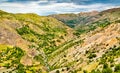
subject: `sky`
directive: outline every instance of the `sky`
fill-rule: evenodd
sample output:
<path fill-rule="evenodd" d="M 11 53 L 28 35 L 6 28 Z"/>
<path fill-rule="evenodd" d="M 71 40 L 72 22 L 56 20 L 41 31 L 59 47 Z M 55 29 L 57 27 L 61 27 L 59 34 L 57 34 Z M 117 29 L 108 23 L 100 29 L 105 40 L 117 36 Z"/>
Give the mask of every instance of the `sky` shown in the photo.
<path fill-rule="evenodd" d="M 96 11 L 100 11 L 112 8 L 119 7 L 120 7 L 120 0 L 0 0 L 0 10 L 2 10 L 12 13 L 37 13 L 38 15 L 45 16 L 53 14 L 60 14 L 69 13 L 73 13 L 77 14 L 75 13 L 85 12 Z"/>

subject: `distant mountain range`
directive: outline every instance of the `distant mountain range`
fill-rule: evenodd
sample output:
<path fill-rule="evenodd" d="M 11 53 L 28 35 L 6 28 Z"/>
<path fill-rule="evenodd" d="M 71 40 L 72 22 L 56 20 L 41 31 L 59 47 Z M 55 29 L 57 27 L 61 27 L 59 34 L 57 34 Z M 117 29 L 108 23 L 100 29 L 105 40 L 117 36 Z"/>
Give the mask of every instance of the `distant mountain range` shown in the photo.
<path fill-rule="evenodd" d="M 0 11 L 0 73 L 119 73 L 120 71 L 120 8 L 114 8 L 112 9 L 111 9 L 100 12 L 95 11 L 91 12 L 82 13 L 76 14 L 62 14 L 46 16 L 40 16 L 36 14 L 31 13 L 23 14 L 14 14 L 5 12 L 1 10 Z"/>
<path fill-rule="evenodd" d="M 110 9 L 100 12 L 96 11 L 88 12 L 83 12 L 76 14 L 60 14 L 50 15 L 50 16 L 55 18 L 61 21 L 71 27 L 75 27 L 81 25 L 85 25 L 90 24 L 94 22 L 103 17 L 104 18 L 106 18 L 102 15 L 104 15 L 108 13 L 114 13 L 114 11 L 117 12 L 115 11 L 120 11 L 120 8 L 113 8 L 115 9 Z M 106 17 L 107 19 L 108 17 L 109 16 Z"/>
<path fill-rule="evenodd" d="M 71 27 L 76 27 L 74 26 L 81 25 L 88 24 L 101 16 L 97 15 L 100 13 L 96 11 L 92 11 L 94 12 L 82 12 L 78 14 L 62 14 L 54 15 L 50 15 L 50 16 L 55 18 L 61 21 Z"/>

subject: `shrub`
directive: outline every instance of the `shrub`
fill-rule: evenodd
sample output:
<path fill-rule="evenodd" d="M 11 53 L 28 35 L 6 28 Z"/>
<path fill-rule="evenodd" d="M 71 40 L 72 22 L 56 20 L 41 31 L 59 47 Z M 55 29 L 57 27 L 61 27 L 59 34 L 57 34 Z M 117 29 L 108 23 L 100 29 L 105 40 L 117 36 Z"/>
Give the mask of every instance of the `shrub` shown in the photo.
<path fill-rule="evenodd" d="M 110 68 L 105 68 L 107 69 L 103 69 L 102 72 L 103 73 L 112 73 L 112 69 Z"/>
<path fill-rule="evenodd" d="M 89 73 L 85 70 L 83 70 L 83 73 Z"/>
<path fill-rule="evenodd" d="M 58 71 L 57 69 L 56 73 L 60 73 L 59 69 Z"/>
<path fill-rule="evenodd" d="M 97 57 L 96 56 L 96 54 L 92 53 L 90 53 L 88 57 L 90 59 Z"/>
<path fill-rule="evenodd" d="M 115 70 L 114 71 L 116 72 L 120 71 L 120 64 L 119 64 L 115 66 Z"/>
<path fill-rule="evenodd" d="M 104 70 L 106 68 L 108 68 L 108 64 L 106 63 L 104 63 L 103 66 Z"/>

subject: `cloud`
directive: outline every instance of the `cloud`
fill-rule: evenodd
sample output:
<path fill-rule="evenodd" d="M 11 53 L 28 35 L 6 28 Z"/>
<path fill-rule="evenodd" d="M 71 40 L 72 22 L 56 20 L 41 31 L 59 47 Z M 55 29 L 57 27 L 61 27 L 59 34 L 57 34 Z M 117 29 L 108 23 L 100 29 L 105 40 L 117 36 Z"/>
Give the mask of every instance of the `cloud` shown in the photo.
<path fill-rule="evenodd" d="M 39 0 L 41 1 L 37 0 L 39 1 L 32 1 L 28 3 L 19 3 L 13 2 L 9 3 L 11 2 L 6 2 L 0 3 L 0 9 L 3 10 L 8 11 L 6 12 L 19 13 L 36 13 L 40 15 L 46 15 L 55 14 L 70 13 L 78 13 L 82 11 L 83 12 L 95 10 L 99 10 L 99 11 L 115 7 L 117 6 L 110 4 L 98 3 L 83 5 L 79 5 L 71 2 L 71 3 L 64 2 L 62 3 L 56 2 L 55 0 L 51 1 L 45 0 L 43 1 Z M 86 1 L 88 0 L 83 0 Z"/>

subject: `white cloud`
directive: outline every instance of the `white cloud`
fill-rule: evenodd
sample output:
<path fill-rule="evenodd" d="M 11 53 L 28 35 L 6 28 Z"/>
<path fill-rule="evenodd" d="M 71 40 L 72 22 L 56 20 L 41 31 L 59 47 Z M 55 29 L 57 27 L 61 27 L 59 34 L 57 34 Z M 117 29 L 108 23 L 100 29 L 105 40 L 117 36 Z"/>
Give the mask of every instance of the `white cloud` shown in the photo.
<path fill-rule="evenodd" d="M 77 5 L 73 3 L 58 3 L 54 2 L 54 1 L 49 4 L 45 5 L 41 5 L 38 3 L 49 2 L 45 0 L 46 1 L 40 1 L 25 3 L 1 3 L 0 5 L 0 9 L 10 12 L 15 13 L 33 13 L 33 12 L 38 14 L 41 15 L 47 15 L 57 13 L 57 14 L 66 13 L 78 13 L 82 11 L 86 11 L 99 10 L 103 10 L 115 7 L 117 7 L 109 4 L 98 4 L 84 5 Z"/>

